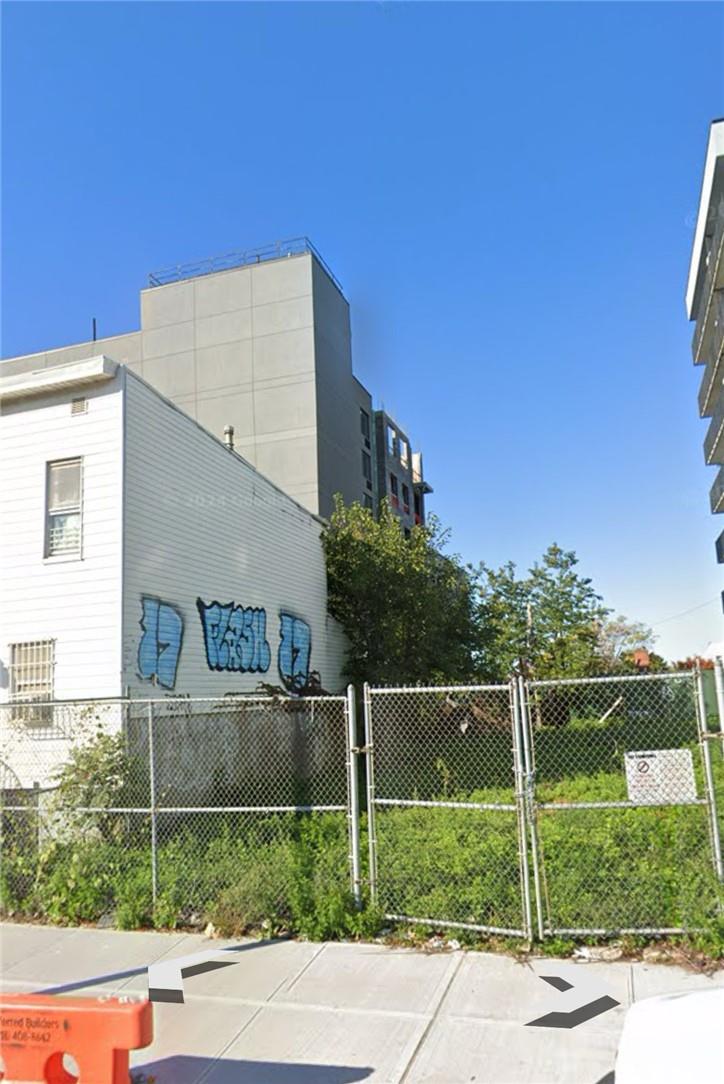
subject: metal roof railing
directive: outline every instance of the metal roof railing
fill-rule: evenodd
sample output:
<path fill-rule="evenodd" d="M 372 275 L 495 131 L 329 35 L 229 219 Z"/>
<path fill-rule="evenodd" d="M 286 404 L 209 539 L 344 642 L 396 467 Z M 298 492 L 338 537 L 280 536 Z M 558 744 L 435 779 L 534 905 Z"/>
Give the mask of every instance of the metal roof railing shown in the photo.
<path fill-rule="evenodd" d="M 222 255 L 171 267 L 149 274 L 149 287 L 160 286 L 212 273 L 308 253 L 312 254 L 339 291 L 344 296 L 343 288 L 319 252 L 307 237 L 299 237 L 275 242 L 260 247 L 241 251 L 235 251 Z"/>

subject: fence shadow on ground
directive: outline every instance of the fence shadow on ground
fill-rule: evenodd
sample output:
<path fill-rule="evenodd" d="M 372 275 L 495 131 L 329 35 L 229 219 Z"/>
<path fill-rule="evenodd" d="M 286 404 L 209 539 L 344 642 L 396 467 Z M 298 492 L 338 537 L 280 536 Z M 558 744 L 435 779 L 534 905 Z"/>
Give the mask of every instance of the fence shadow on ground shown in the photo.
<path fill-rule="evenodd" d="M 251 1060 L 219 1059 L 185 1055 L 177 1055 L 150 1062 L 132 1069 L 131 1078 L 132 1084 L 147 1084 L 151 1081 L 155 1084 L 199 1084 L 202 1080 L 211 1084 L 350 1084 L 367 1079 L 375 1070 L 371 1067 L 270 1062 Z"/>

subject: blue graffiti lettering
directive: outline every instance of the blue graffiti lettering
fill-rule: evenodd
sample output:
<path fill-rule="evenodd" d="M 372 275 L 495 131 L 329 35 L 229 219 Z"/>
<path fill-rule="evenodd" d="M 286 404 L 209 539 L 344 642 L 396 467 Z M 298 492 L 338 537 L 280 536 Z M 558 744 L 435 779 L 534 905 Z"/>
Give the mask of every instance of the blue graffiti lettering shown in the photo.
<path fill-rule="evenodd" d="M 311 651 L 311 629 L 307 622 L 283 611 L 280 615 L 280 642 L 278 654 L 278 666 L 280 676 L 285 687 L 291 692 L 298 692 L 308 683 Z"/>
<path fill-rule="evenodd" d="M 271 651 L 266 636 L 266 610 L 258 608 L 236 606 L 233 602 L 223 605 L 216 601 L 207 604 L 202 599 L 196 598 L 203 629 L 208 669 L 219 671 L 256 672 L 266 672 L 270 667 Z"/>
<path fill-rule="evenodd" d="M 142 614 L 140 624 L 143 631 L 138 650 L 138 666 L 139 674 L 142 679 L 155 682 L 165 688 L 174 689 L 183 636 L 184 622 L 182 614 L 172 605 L 152 596 L 141 596 Z"/>

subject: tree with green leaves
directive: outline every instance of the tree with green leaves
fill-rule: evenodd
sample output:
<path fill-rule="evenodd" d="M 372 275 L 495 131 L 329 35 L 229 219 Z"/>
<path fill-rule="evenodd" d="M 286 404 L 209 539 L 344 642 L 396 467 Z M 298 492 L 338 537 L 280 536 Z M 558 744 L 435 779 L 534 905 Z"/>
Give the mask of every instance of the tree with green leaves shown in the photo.
<path fill-rule="evenodd" d="M 621 614 L 614 617 L 607 618 L 599 627 L 598 650 L 602 666 L 607 674 L 623 674 L 639 672 L 634 653 L 639 649 L 645 649 L 648 656 L 648 672 L 659 672 L 669 669 L 666 661 L 651 649 L 657 638 L 651 628 L 640 622 L 630 621 Z"/>
<path fill-rule="evenodd" d="M 574 551 L 566 551 L 554 543 L 548 547 L 541 560 L 533 565 L 526 576 L 519 579 L 512 561 L 496 570 L 482 566 L 480 572 L 481 668 L 487 679 L 503 681 L 518 668 L 526 676 L 544 679 L 586 676 L 601 672 L 598 648 L 600 626 L 609 613 L 588 579 L 577 572 L 578 559 Z"/>
<path fill-rule="evenodd" d="M 414 526 L 407 538 L 398 517 L 384 501 L 378 519 L 358 504 L 346 507 L 338 497 L 331 519 L 322 536 L 327 568 L 329 613 L 340 622 L 349 642 L 345 671 L 350 681 L 380 684 L 407 684 L 469 681 L 474 675 L 476 649 L 479 638 L 474 574 L 457 557 L 443 553 L 448 537 L 433 516 L 424 526 Z"/>

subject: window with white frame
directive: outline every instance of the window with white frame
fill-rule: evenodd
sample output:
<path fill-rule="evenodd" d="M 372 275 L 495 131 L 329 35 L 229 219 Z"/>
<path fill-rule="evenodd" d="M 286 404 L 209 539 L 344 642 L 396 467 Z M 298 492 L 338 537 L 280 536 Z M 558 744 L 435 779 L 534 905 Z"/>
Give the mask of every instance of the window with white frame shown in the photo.
<path fill-rule="evenodd" d="M 10 697 L 11 701 L 28 702 L 49 700 L 53 698 L 54 684 L 55 640 L 45 640 L 10 644 Z"/>
<path fill-rule="evenodd" d="M 47 465 L 46 506 L 46 535 L 45 556 L 50 557 L 61 556 L 72 557 L 81 555 L 82 487 L 82 459 L 76 458 L 50 462 Z"/>
<path fill-rule="evenodd" d="M 395 429 L 391 426 L 387 424 L 387 451 L 390 456 L 394 456 L 396 449 L 396 442 L 397 438 Z"/>

